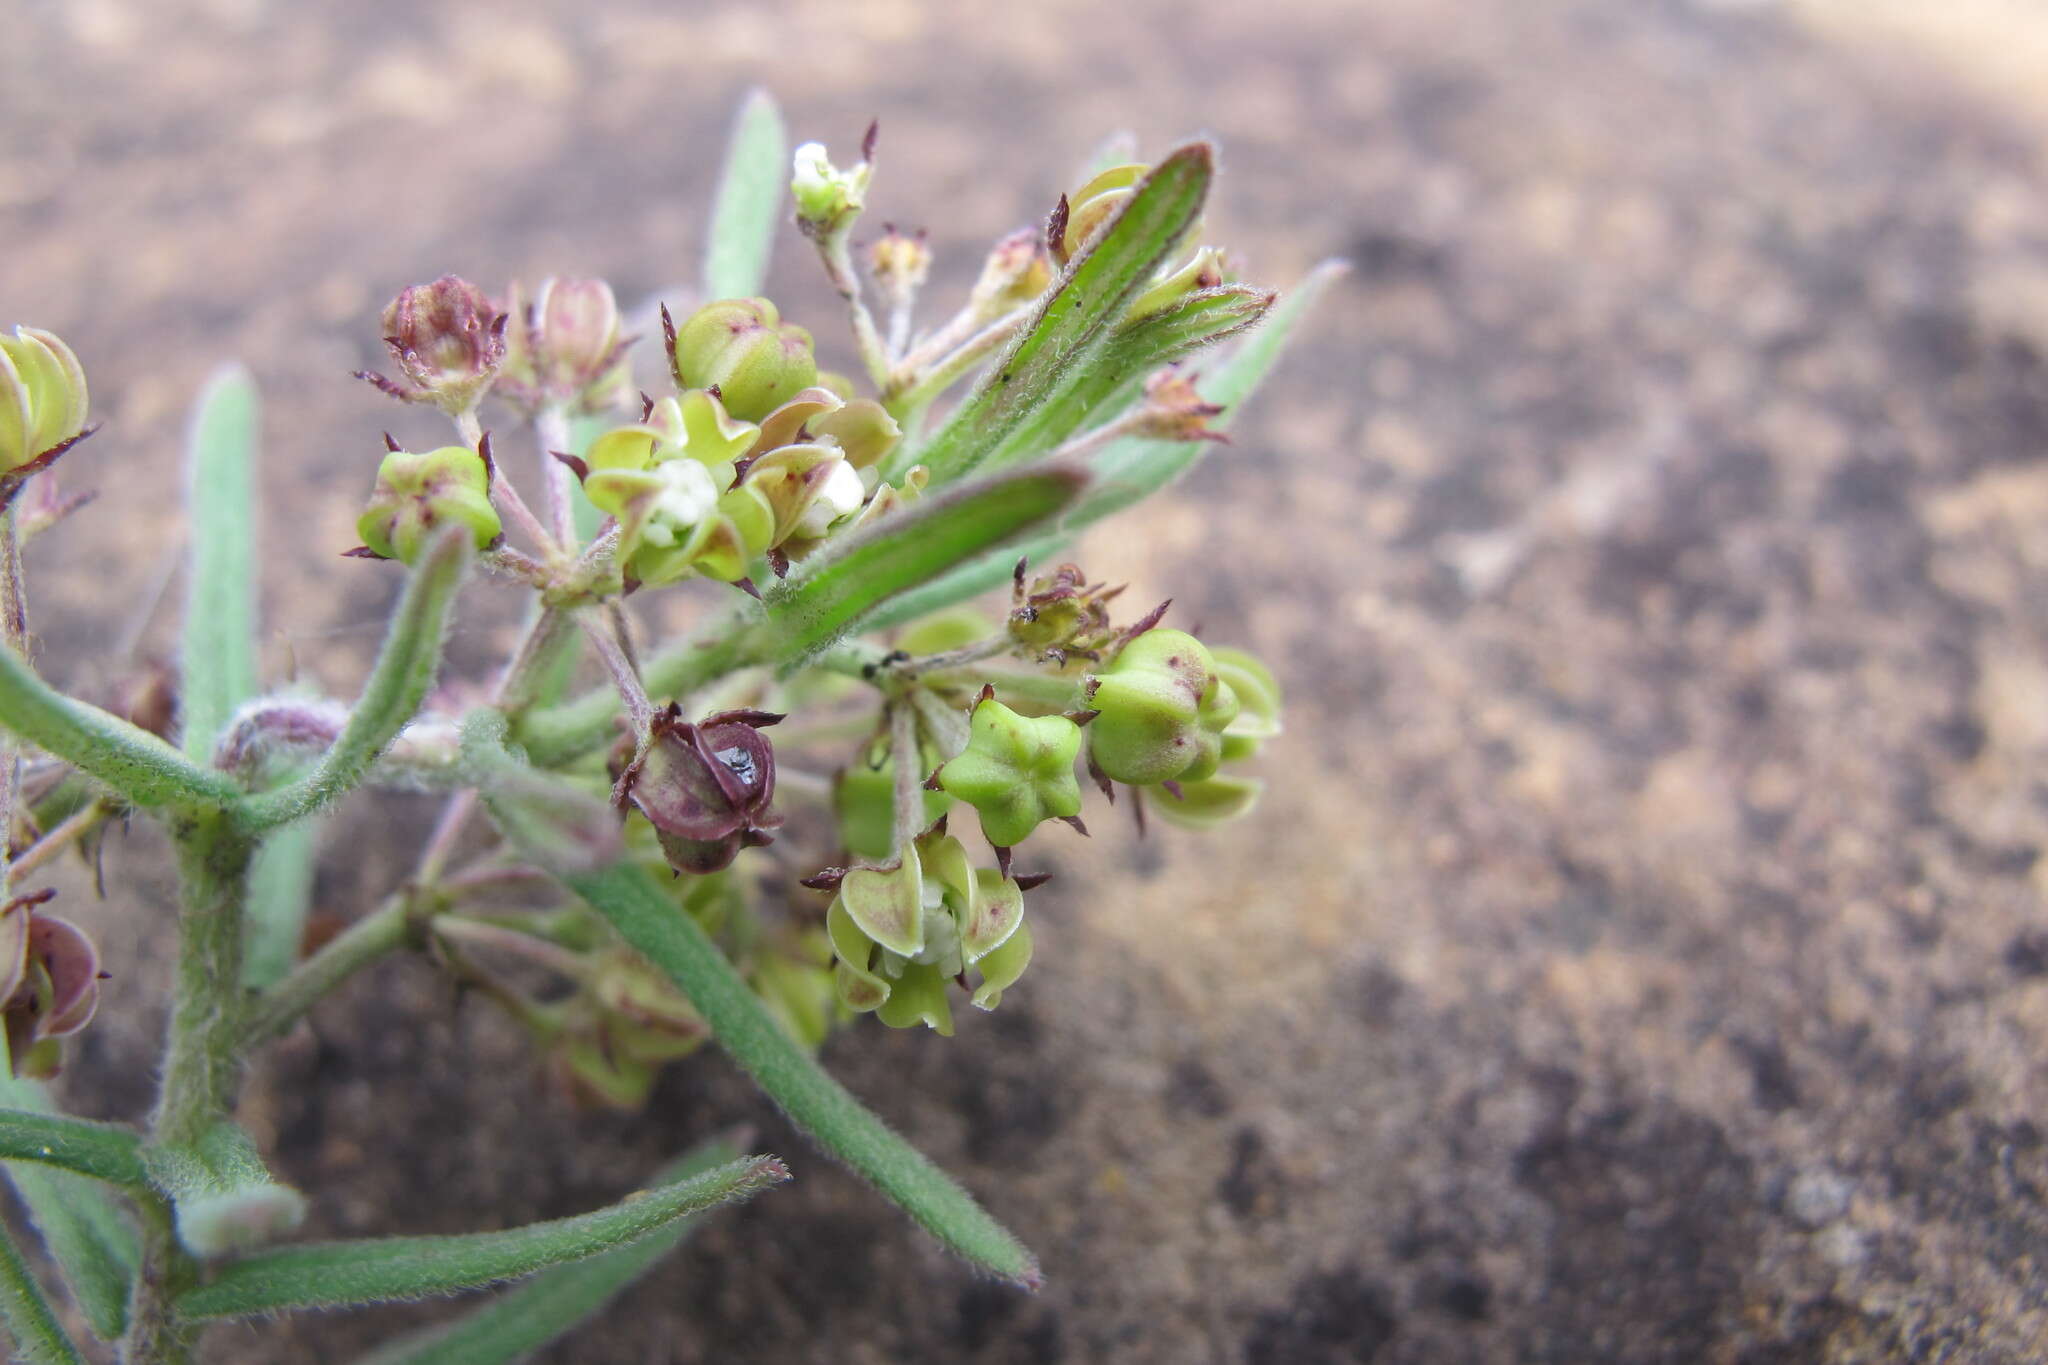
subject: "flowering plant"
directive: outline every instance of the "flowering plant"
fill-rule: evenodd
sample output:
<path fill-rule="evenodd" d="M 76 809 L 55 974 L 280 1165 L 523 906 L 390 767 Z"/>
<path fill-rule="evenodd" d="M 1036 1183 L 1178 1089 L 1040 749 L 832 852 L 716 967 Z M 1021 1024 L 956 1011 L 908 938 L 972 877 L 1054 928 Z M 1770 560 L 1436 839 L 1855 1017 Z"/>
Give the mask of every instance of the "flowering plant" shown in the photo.
<path fill-rule="evenodd" d="M 741 113 L 715 204 L 701 300 L 636 337 L 602 281 L 549 280 L 494 296 L 453 275 L 403 291 L 381 319 L 390 372 L 362 375 L 398 401 L 436 407 L 453 425 L 449 445 L 377 456 L 352 553 L 407 574 L 372 674 L 353 706 L 261 686 L 254 639 L 254 386 L 231 370 L 202 395 L 192 431 L 190 597 L 176 688 L 120 715 L 52 690 L 29 666 L 19 546 L 82 504 L 59 493 L 51 467 L 89 431 L 85 372 L 61 338 L 24 327 L 0 346 L 0 971 L 9 1072 L 0 1081 L 0 1151 L 88 1332 L 137 1364 L 193 1360 L 206 1323 L 470 1289 L 522 1277 L 522 1287 L 374 1355 L 377 1362 L 509 1360 L 570 1329 L 682 1240 L 692 1215 L 787 1179 L 785 1165 L 720 1140 L 689 1154 L 617 1205 L 547 1224 L 464 1236 L 292 1244 L 306 1200 L 274 1178 L 233 1112 L 244 1058 L 299 1023 L 334 986 L 396 952 L 420 952 L 526 1029 L 546 1075 L 580 1103 L 636 1108 L 661 1067 L 714 1040 L 812 1137 L 983 1272 L 1031 1287 L 1037 1263 L 979 1204 L 818 1068 L 826 1035 L 863 1019 L 953 1032 L 956 1002 L 987 1011 L 1029 983 L 1033 873 L 1017 860 L 1049 822 L 1084 834 L 1084 789 L 1197 830 L 1245 813 L 1260 788 L 1250 764 L 1281 722 L 1278 684 L 1253 657 L 1165 624 L 1057 557 L 1079 532 L 1162 488 L 1212 447 L 1331 271 L 1320 270 L 1287 298 L 1234 279 L 1225 253 L 1198 240 L 1215 156 L 1194 142 L 1147 166 L 1113 156 L 1035 227 L 997 242 L 959 309 L 920 326 L 931 253 L 924 236 L 885 229 L 857 261 L 853 241 L 876 169 L 873 128 L 849 170 L 809 143 L 789 157 L 775 106 L 757 94 Z M 130 812 L 161 820 L 178 854 L 180 950 L 158 1104 L 147 1132 L 63 1117 L 37 1082 L 60 1067 L 63 1041 L 114 999 L 89 938 L 23 886 L 39 867 Z M 380 905 L 308 950 L 304 891 L 317 821 L 352 790 L 384 786 L 447 793 L 413 874 Z M 811 334 L 760 293 L 786 184 L 800 228 L 845 303 L 859 374 L 820 370 Z M 462 586 L 478 569 L 528 595 L 521 642 L 486 686 L 441 683 L 442 644 Z M 88 1359 L 10 1242 L 0 1236 L 0 1318 L 25 1361 Z M 633 624 L 637 593 L 696 592 L 705 607 L 688 637 L 648 645 Z M 792 838 L 784 810 L 808 802 L 823 837 Z M 962 604 L 1007 587 L 1008 606 L 992 619 Z M 1235 337 L 1221 361 L 1187 362 Z"/>

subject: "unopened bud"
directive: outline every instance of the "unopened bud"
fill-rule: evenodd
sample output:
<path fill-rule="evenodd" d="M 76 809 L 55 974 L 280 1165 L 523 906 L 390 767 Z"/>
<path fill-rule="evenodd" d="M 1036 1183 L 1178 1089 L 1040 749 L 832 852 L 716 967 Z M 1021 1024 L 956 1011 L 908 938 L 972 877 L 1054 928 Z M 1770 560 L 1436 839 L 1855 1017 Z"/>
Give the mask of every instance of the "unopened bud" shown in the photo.
<path fill-rule="evenodd" d="M 986 319 L 1000 316 L 1041 296 L 1051 283 L 1051 270 L 1046 258 L 1041 234 L 1036 229 L 1021 229 L 998 241 L 985 261 L 980 274 L 970 293 L 970 306 L 978 316 Z"/>
<path fill-rule="evenodd" d="M 413 564 L 436 530 L 452 522 L 469 528 L 479 549 L 487 547 L 503 530 L 489 497 L 490 470 L 478 452 L 463 446 L 450 446 L 423 453 L 392 451 L 383 460 L 371 497 L 356 526 L 366 548 L 378 556 Z"/>
<path fill-rule="evenodd" d="M 776 305 L 764 298 L 722 300 L 704 306 L 683 323 L 674 336 L 673 361 L 677 380 L 684 388 L 705 389 L 716 387 L 726 412 L 741 421 L 756 422 L 815 381 L 817 372 L 810 333 L 798 325 L 782 323 Z"/>
<path fill-rule="evenodd" d="M 867 158 L 845 171 L 833 165 L 823 143 L 811 142 L 800 145 L 794 153 L 791 187 L 800 229 L 813 238 L 827 237 L 844 230 L 862 212 L 873 168 Z M 867 145 L 871 149 L 874 131 L 871 127 Z"/>
<path fill-rule="evenodd" d="M 901 233 L 891 223 L 869 249 L 870 269 L 884 300 L 893 303 L 910 299 L 927 280 L 932 262 L 932 254 L 922 228 L 913 234 Z"/>
<path fill-rule="evenodd" d="M 551 278 L 543 281 L 529 302 L 516 282 L 511 289 L 505 356 L 495 392 L 530 412 L 545 406 L 574 404 L 591 411 L 613 406 L 631 388 L 620 333 L 620 315 L 611 287 L 602 280 L 560 280 Z"/>
<path fill-rule="evenodd" d="M 1142 402 L 1135 415 L 1134 434 L 1156 439 L 1181 441 L 1192 440 L 1223 441 L 1226 437 L 1210 428 L 1210 420 L 1224 412 L 1223 406 L 1206 401 L 1195 388 L 1193 375 L 1175 364 L 1158 369 L 1145 380 Z"/>
<path fill-rule="evenodd" d="M 429 284 L 407 288 L 387 307 L 383 316 L 384 339 L 402 375 L 397 382 L 374 374 L 363 376 L 403 401 L 432 403 L 454 416 L 472 411 L 495 379 L 505 357 L 507 316 L 476 286 L 451 274 Z"/>
<path fill-rule="evenodd" d="M 1150 169 L 1148 165 L 1134 163 L 1112 167 L 1099 173 L 1067 198 L 1067 213 L 1062 229 L 1050 243 L 1058 263 L 1063 265 L 1081 250 L 1135 194 L 1135 188 Z"/>
<path fill-rule="evenodd" d="M 31 327 L 17 327 L 12 338 L 0 334 L 0 471 L 16 469 L 80 436 L 89 407 L 85 375 L 71 349 L 53 333 Z"/>

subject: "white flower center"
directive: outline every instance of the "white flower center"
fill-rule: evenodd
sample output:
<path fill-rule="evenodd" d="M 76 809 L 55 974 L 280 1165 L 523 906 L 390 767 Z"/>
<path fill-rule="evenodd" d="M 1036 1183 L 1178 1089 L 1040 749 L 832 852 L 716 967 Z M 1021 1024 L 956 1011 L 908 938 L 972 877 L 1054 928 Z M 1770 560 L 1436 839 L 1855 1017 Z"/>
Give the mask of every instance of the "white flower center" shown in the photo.
<path fill-rule="evenodd" d="M 829 474 L 799 519 L 797 533 L 805 538 L 814 539 L 824 536 L 833 524 L 860 508 L 864 502 L 866 490 L 858 471 L 844 459 L 835 462 Z"/>
<path fill-rule="evenodd" d="M 678 458 L 663 462 L 653 470 L 663 483 L 655 494 L 652 511 L 642 534 L 647 541 L 665 548 L 680 541 L 715 508 L 719 496 L 710 474 L 702 464 L 691 458 Z"/>

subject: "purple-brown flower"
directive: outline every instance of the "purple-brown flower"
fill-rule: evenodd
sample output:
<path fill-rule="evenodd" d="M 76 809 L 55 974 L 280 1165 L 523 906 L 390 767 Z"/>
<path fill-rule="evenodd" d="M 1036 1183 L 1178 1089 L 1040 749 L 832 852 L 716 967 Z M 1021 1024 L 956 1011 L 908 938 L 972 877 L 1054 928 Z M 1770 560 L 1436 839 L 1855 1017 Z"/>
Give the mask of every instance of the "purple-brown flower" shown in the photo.
<path fill-rule="evenodd" d="M 678 872 L 708 874 L 729 866 L 741 848 L 768 844 L 783 819 L 771 806 L 775 784 L 775 761 L 772 746 L 759 731 L 782 720 L 780 715 L 750 709 L 716 713 L 695 724 L 681 720 L 679 708 L 674 703 L 654 717 L 646 745 L 619 778 L 614 799 L 622 805 L 629 800 L 653 824 L 670 865 Z"/>
<path fill-rule="evenodd" d="M 494 380 L 505 358 L 507 318 L 480 289 L 467 281 L 449 274 L 429 284 L 407 288 L 386 308 L 383 318 L 384 339 L 400 370 L 398 381 L 364 371 L 359 375 L 403 402 L 431 402 L 453 416 L 472 411 Z"/>
<path fill-rule="evenodd" d="M 101 975 L 97 948 L 79 928 L 60 918 L 39 913 L 37 908 L 55 893 L 46 891 L 8 901 L 0 910 L 0 1020 L 17 1075 L 50 1076 L 57 1071 L 54 1040 L 81 1030 L 96 1013 Z"/>

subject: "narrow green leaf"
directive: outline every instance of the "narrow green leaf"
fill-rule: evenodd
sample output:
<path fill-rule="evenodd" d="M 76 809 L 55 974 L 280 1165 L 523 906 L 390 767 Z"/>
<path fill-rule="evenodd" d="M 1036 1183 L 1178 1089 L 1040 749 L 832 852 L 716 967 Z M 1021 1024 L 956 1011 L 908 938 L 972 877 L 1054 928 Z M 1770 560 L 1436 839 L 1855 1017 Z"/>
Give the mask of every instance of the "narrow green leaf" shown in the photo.
<path fill-rule="evenodd" d="M 356 1365 L 499 1365 L 518 1360 L 564 1336 L 592 1317 L 677 1249 L 695 1229 L 702 1217 L 692 1214 L 633 1244 L 582 1261 L 550 1268 L 454 1320 L 409 1335 L 357 1360 Z M 685 1180 L 740 1157 L 739 1147 L 721 1138 L 705 1144 L 663 1170 L 653 1182 L 657 1187 Z"/>
<path fill-rule="evenodd" d="M 237 799 L 239 791 L 222 773 L 198 766 L 161 739 L 97 707 L 59 694 L 38 678 L 20 656 L 0 646 L 0 724 L 21 739 L 78 768 L 137 807 L 216 808 Z"/>
<path fill-rule="evenodd" d="M 5 1170 L 93 1332 L 103 1340 L 117 1340 L 125 1330 L 130 1292 L 139 1259 L 134 1233 L 127 1216 L 104 1184 L 39 1162 L 6 1161 Z M 48 1113 L 54 1109 L 41 1086 L 32 1081 L 0 1076 L 0 1100 L 19 1110 Z"/>
<path fill-rule="evenodd" d="M 892 1130 L 827 1073 L 783 1029 L 693 918 L 681 914 L 643 867 L 623 865 L 570 880 L 570 885 L 608 920 L 630 944 L 671 977 L 710 1024 L 714 1037 L 796 1124 L 829 1152 L 850 1166 L 957 1254 L 995 1275 L 1031 1289 L 1039 1284 L 1040 1274 L 1032 1254 L 944 1172 Z"/>
<path fill-rule="evenodd" d="M 749 91 L 735 120 L 709 227 L 703 282 L 705 300 L 751 297 L 760 294 L 766 279 L 784 189 L 789 177 L 789 152 L 783 119 L 774 99 L 763 89 Z"/>
<path fill-rule="evenodd" d="M 1051 526 L 1090 486 L 1089 476 L 1077 467 L 1046 463 L 1021 471 L 990 476 L 931 495 L 816 553 L 767 595 L 764 655 L 786 668 L 799 664 L 852 630 L 880 605 L 941 575 L 957 565 Z"/>
<path fill-rule="evenodd" d="M 187 446 L 190 535 L 182 658 L 183 751 L 194 761 L 205 763 L 215 739 L 237 707 L 257 692 L 257 572 L 255 468 L 259 427 L 259 399 L 253 378 L 238 365 L 218 371 L 203 390 L 193 414 Z"/>
<path fill-rule="evenodd" d="M 245 922 L 243 985 L 259 992 L 286 976 L 298 960 L 310 905 L 322 822 L 314 817 L 278 829 L 264 841 L 251 865 Z"/>
<path fill-rule="evenodd" d="M 1164 488 L 1216 447 L 1209 441 L 1175 442 L 1132 438 L 1101 450 L 1089 463 L 1097 480 L 1059 529 L 969 561 L 887 603 L 866 623 L 868 629 L 882 629 L 906 622 L 1007 584 L 1020 555 L 1039 563 L 1060 552 L 1080 531 Z M 1211 426 L 1227 430 L 1280 358 L 1297 328 L 1326 290 L 1348 270 L 1348 263 L 1332 259 L 1321 264 L 1272 308 L 1261 325 L 1239 341 L 1226 360 L 1203 376 L 1198 386 L 1205 397 L 1225 407 L 1223 416 Z"/>
<path fill-rule="evenodd" d="M 593 1212 L 504 1231 L 454 1235 L 360 1240 L 284 1248 L 226 1264 L 213 1281 L 178 1296 L 172 1307 L 183 1321 L 246 1317 L 286 1310 L 338 1307 L 449 1294 L 527 1275 L 554 1265 L 580 1260 L 633 1243 L 665 1228 L 679 1218 L 727 1202 L 747 1198 L 789 1178 L 786 1168 L 773 1157 L 748 1157 L 681 1182 L 637 1193 L 618 1203 Z"/>
<path fill-rule="evenodd" d="M 249 798 L 242 816 L 252 830 L 269 830 L 319 810 L 356 787 L 372 763 L 416 712 L 438 672 L 450 609 L 471 558 L 471 541 L 465 527 L 450 526 L 430 544 L 411 574 L 365 688 L 340 735 L 312 771 L 286 786 Z"/>
<path fill-rule="evenodd" d="M 1117 326 L 1099 355 L 1086 366 L 1077 367 L 1043 411 L 1043 421 L 1066 432 L 1114 419 L 1137 397 L 1144 380 L 1164 365 L 1183 360 L 1206 347 L 1255 327 L 1265 315 L 1276 297 L 1272 293 L 1242 285 L 1227 285 L 1191 293 L 1161 311 Z"/>
<path fill-rule="evenodd" d="M 15 1349 L 8 1359 L 27 1365 L 84 1365 L 82 1355 L 61 1326 L 7 1230 L 0 1225 L 0 1318 Z"/>
<path fill-rule="evenodd" d="M 1149 173 L 1117 216 L 1070 265 L 1035 317 L 962 402 L 930 442 L 917 449 L 914 458 L 929 467 L 934 486 L 956 480 L 980 464 L 1047 437 L 1048 427 L 1037 420 L 1071 374 L 1084 373 L 1100 352 L 1126 308 L 1199 218 L 1213 173 L 1213 151 L 1207 143 L 1194 143 L 1173 152 Z"/>
<path fill-rule="evenodd" d="M 139 1138 L 132 1131 L 110 1124 L 95 1123 L 56 1114 L 15 1109 L 0 1109 L 0 1159 L 37 1162 L 117 1184 L 138 1185 L 148 1182 L 139 1153 Z"/>

